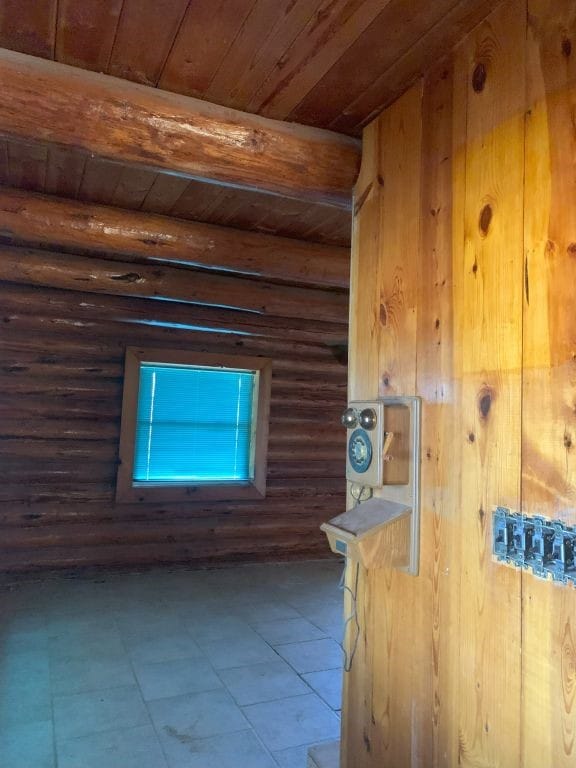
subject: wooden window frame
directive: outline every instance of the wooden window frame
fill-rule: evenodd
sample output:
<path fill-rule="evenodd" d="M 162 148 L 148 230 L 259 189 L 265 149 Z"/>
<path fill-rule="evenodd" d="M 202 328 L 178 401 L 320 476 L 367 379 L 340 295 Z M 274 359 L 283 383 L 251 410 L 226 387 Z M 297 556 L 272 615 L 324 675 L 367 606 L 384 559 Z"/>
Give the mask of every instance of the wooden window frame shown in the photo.
<path fill-rule="evenodd" d="M 118 467 L 116 491 L 116 501 L 121 502 L 163 503 L 193 501 L 262 499 L 266 494 L 267 457 L 272 361 L 266 358 L 193 352 L 155 348 L 128 347 L 126 351 Z M 253 371 L 258 372 L 257 410 L 253 443 L 254 459 L 254 477 L 251 481 L 224 483 L 134 483 L 133 475 L 141 363 L 173 364 Z"/>

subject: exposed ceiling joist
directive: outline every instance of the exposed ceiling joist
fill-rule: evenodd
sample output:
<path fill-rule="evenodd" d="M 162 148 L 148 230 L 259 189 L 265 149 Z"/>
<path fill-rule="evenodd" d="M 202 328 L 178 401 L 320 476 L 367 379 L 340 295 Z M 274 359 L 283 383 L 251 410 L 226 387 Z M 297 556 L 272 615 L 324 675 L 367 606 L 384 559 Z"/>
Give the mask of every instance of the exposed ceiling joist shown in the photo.
<path fill-rule="evenodd" d="M 0 50 L 0 135 L 25 141 L 49 143 L 89 153 L 110 160 L 194 179 L 210 180 L 222 185 L 264 191 L 271 194 L 304 199 L 345 208 L 350 206 L 352 189 L 360 164 L 360 146 L 357 140 L 321 129 L 276 121 L 96 73 L 6 50 Z"/>

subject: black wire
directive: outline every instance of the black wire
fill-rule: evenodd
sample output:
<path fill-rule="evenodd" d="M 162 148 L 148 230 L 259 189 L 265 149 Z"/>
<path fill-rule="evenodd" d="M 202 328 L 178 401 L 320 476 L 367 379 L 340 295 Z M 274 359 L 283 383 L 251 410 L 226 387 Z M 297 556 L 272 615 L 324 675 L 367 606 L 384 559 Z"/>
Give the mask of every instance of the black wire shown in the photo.
<path fill-rule="evenodd" d="M 351 495 L 355 502 L 355 507 L 359 505 L 362 501 L 362 497 L 367 486 L 363 485 L 365 486 L 361 486 L 358 496 L 354 495 L 353 488 L 352 486 L 350 490 Z"/>

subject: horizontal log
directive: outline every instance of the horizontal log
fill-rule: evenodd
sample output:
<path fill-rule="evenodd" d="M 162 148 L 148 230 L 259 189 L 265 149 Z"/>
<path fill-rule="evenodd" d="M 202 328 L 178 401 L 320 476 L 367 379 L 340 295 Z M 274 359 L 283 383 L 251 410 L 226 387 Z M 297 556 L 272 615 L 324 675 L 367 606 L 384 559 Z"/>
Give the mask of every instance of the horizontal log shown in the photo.
<path fill-rule="evenodd" d="M 242 542 L 240 546 L 232 542 L 226 547 L 222 541 L 215 541 L 212 549 L 203 548 L 200 552 L 193 542 L 189 545 L 167 544 L 155 544 L 126 546 L 118 545 L 106 547 L 54 548 L 41 549 L 33 548 L 13 550 L 0 548 L 0 571 L 9 573 L 30 572 L 59 569 L 76 571 L 80 568 L 117 568 L 121 569 L 171 564 L 179 564 L 194 567 L 203 567 L 213 565 L 229 565 L 236 562 L 289 561 L 322 557 L 328 558 L 333 557 L 326 546 L 325 537 L 319 530 L 314 535 L 283 537 L 277 541 L 253 540 L 248 543 Z"/>
<path fill-rule="evenodd" d="M 346 330 L 339 324 L 316 321 L 312 324 L 304 319 L 291 318 L 289 324 L 285 318 L 259 315 L 225 308 L 196 305 L 180 304 L 120 296 L 114 296 L 12 284 L 4 284 L 1 289 L 3 322 L 14 313 L 25 313 L 41 304 L 43 315 L 47 317 L 70 318 L 77 322 L 92 322 L 104 319 L 108 322 L 138 324 L 142 327 L 153 322 L 159 326 L 185 330 L 224 331 L 234 336 L 254 335 L 264 338 L 294 339 L 319 344 L 339 345 L 346 342 Z"/>
<path fill-rule="evenodd" d="M 60 503 L 39 503 L 32 506 L 24 501 L 16 501 L 11 504 L 0 507 L 0 525 L 5 526 L 27 527 L 73 523 L 92 526 L 102 522 L 118 520 L 118 510 L 113 506 L 105 506 L 88 502 L 74 503 L 67 501 Z M 203 519 L 211 517 L 218 521 L 228 518 L 254 520 L 254 501 L 237 501 L 232 503 L 223 501 L 188 504 L 122 504 L 122 521 L 133 521 L 162 520 L 169 521 Z M 258 505 L 258 517 L 271 517 L 277 520 L 279 516 L 287 516 L 293 519 L 307 518 L 312 514 L 325 518 L 335 506 L 335 494 L 322 492 L 307 500 L 304 506 L 299 498 L 276 498 L 273 505 Z"/>
<path fill-rule="evenodd" d="M 78 252 L 104 255 L 108 258 L 137 257 L 148 261 L 173 263 L 192 267 L 220 270 L 318 287 L 349 288 L 349 249 L 308 243 L 301 241 L 146 213 L 126 210 L 0 187 L 0 234 L 21 243 L 70 249 Z"/>
<path fill-rule="evenodd" d="M 35 309 L 31 306 L 27 314 L 10 314 L 3 328 L 2 343 L 16 346 L 20 339 L 33 334 L 39 341 L 43 337 L 51 340 L 49 353 L 45 351 L 45 358 L 50 354 L 57 359 L 68 345 L 68 341 L 76 341 L 81 334 L 88 349 L 96 348 L 99 354 L 115 362 L 123 357 L 126 344 L 142 346 L 144 338 L 148 346 L 164 346 L 177 344 L 184 348 L 197 351 L 218 349 L 232 354 L 236 351 L 244 355 L 256 356 L 277 357 L 283 360 L 310 361 L 316 364 L 325 364 L 344 371 L 344 367 L 334 354 L 331 348 L 325 345 L 278 339 L 273 340 L 259 337 L 237 336 L 220 332 L 207 333 L 199 329 L 182 330 L 157 327 L 152 320 L 149 325 L 129 324 L 122 327 L 110 319 L 94 323 L 85 323 L 71 318 L 45 317 L 40 306 Z"/>
<path fill-rule="evenodd" d="M 19 418 L 12 418 L 4 417 L 1 427 L 1 434 L 3 439 L 20 437 L 31 438 L 70 440 L 96 440 L 117 439 L 120 431 L 120 422 L 112 422 L 105 418 L 98 420 L 76 420 L 70 421 L 60 418 L 45 419 L 38 420 L 34 419 L 26 420 Z"/>
<path fill-rule="evenodd" d="M 138 265 L 122 262 L 112 262 L 101 259 L 6 246 L 0 246 L 0 279 L 19 284 L 54 287 L 68 290 L 158 299 L 229 307 L 257 313 L 347 324 L 348 299 L 346 295 L 317 289 L 282 286 L 241 278 L 236 278 L 163 266 Z"/>
<path fill-rule="evenodd" d="M 350 208 L 352 190 L 360 165 L 360 146 L 358 141 L 320 129 L 280 122 L 214 105 L 195 99 L 7 50 L 0 50 L 0 128 L 3 136 L 25 141 L 53 143 L 69 149 L 83 151 L 110 160 L 196 179 L 212 180 L 222 184 Z"/>
<path fill-rule="evenodd" d="M 79 462 L 71 458 L 45 453 L 40 464 L 27 457 L 14 455 L 2 456 L 3 479 L 10 482 L 26 479 L 43 483 L 47 481 L 72 481 L 78 484 L 97 482 L 109 482 L 115 479 L 117 460 L 117 450 L 111 450 L 101 460 L 89 452 L 85 461 Z M 286 479 L 318 477 L 343 477 L 344 450 L 342 446 L 342 460 L 338 462 L 325 460 L 306 462 L 297 459 L 269 460 L 267 470 L 268 476 L 277 479 Z"/>
<path fill-rule="evenodd" d="M 208 520 L 172 521 L 125 522 L 109 521 L 94 528 L 84 525 L 72 524 L 16 529 L 12 527 L 0 528 L 2 545 L 8 547 L 56 547 L 60 546 L 75 547 L 92 546 L 96 547 L 119 544 L 124 546 L 172 543 L 177 540 L 179 544 L 196 542 L 199 550 L 210 541 L 232 541 L 249 543 L 251 539 L 269 538 L 273 540 L 295 536 L 303 537 L 316 531 L 323 521 L 321 517 L 310 516 L 308 521 L 284 519 L 275 521 L 271 518 L 263 520 L 237 520 L 233 518 L 217 521 L 212 516 Z"/>
<path fill-rule="evenodd" d="M 58 498 L 65 499 L 71 502 L 76 501 L 86 501 L 113 504 L 115 489 L 115 482 L 101 482 L 77 486 L 67 483 L 31 483 L 25 488 L 17 483 L 4 483 L 0 485 L 0 500 L 10 502 L 27 500 L 33 503 L 54 501 Z M 272 499 L 290 497 L 304 499 L 315 496 L 320 492 L 330 491 L 339 494 L 345 481 L 339 478 L 270 478 L 267 485 L 267 501 L 259 500 L 261 504 L 267 503 Z M 306 462 L 307 457 L 295 452 L 294 457 Z M 164 500 L 151 498 L 151 503 L 158 504 Z M 325 460 L 326 456 L 318 456 L 319 460 Z M 197 503 L 191 498 L 190 504 Z M 271 459 L 278 458 L 271 455 Z"/>
<path fill-rule="evenodd" d="M 59 416 L 69 420 L 84 419 L 93 419 L 96 413 L 99 419 L 119 420 L 121 412 L 121 392 L 111 399 L 108 395 L 104 397 L 93 392 L 98 398 L 96 407 L 94 397 L 87 397 L 77 391 L 70 391 L 66 389 L 67 382 L 62 382 L 62 388 L 59 395 L 50 395 L 41 390 L 30 393 L 24 383 L 21 387 L 3 386 L 3 377 L 0 376 L 0 390 L 2 394 L 0 401 L 0 417 L 5 418 L 44 419 Z M 271 410 L 270 429 L 284 433 L 309 430 L 318 433 L 318 414 L 320 410 L 323 424 L 322 435 L 328 429 L 339 426 L 341 413 L 346 402 L 337 394 L 334 398 L 334 405 L 329 405 L 331 401 L 328 396 L 321 407 L 308 410 L 288 407 L 282 401 L 274 404 Z M 284 397 L 281 393 L 276 392 L 276 398 Z M 306 420 L 301 418 L 295 419 L 296 416 L 307 416 Z M 304 409 L 308 405 L 308 401 L 303 401 Z"/>

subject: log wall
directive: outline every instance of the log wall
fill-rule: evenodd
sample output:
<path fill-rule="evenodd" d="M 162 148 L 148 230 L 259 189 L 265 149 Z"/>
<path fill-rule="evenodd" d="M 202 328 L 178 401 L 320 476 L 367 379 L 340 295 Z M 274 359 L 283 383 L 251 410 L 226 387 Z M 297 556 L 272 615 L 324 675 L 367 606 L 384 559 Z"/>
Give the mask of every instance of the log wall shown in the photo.
<path fill-rule="evenodd" d="M 225 271 L 191 268 L 185 263 L 159 264 L 141 254 L 129 264 L 107 249 L 104 235 L 96 253 L 71 253 L 48 241 L 44 250 L 7 244 L 0 247 L 0 459 L 4 472 L 0 493 L 0 570 L 26 570 L 50 567 L 107 566 L 181 562 L 194 564 L 317 556 L 327 553 L 319 523 L 344 508 L 344 435 L 338 420 L 346 399 L 347 290 L 325 286 L 323 266 L 314 287 L 314 245 L 304 285 L 295 284 L 292 272 L 271 281 Z M 267 494 L 265 500 L 233 503 L 117 504 L 114 500 L 117 465 L 125 346 L 130 345 L 259 356 L 273 360 Z M 240 264 L 247 248 L 241 232 L 237 235 Z M 235 231 L 227 231 L 232 249 Z M 279 239 L 280 252 L 289 241 Z"/>
<path fill-rule="evenodd" d="M 416 577 L 388 570 L 362 572 L 358 599 L 361 635 L 351 673 L 345 676 L 342 768 L 569 768 L 576 763 L 576 590 L 496 562 L 492 555 L 492 513 L 497 504 L 576 525 L 576 335 L 572 309 L 576 292 L 576 210 L 574 108 L 576 97 L 576 10 L 572 0 L 507 0 L 416 86 L 365 129 L 362 172 L 356 190 L 351 292 L 350 393 L 353 398 L 417 394 L 423 399 L 420 574 Z"/>

